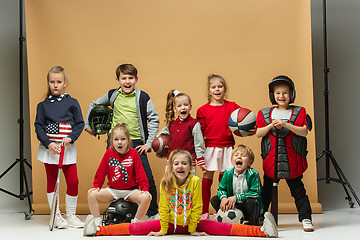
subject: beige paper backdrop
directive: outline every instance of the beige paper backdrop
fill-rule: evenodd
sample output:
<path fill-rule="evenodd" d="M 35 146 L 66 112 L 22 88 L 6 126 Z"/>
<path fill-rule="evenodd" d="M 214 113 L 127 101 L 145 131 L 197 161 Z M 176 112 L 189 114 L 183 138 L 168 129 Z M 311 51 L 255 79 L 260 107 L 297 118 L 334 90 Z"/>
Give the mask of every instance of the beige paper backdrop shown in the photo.
<path fill-rule="evenodd" d="M 121 0 L 96 1 L 92 0 L 26 0 L 26 17 L 31 120 L 35 119 L 37 103 L 43 100 L 47 88 L 46 75 L 52 65 L 61 65 L 66 69 L 69 79 L 68 93 L 78 99 L 85 115 L 90 102 L 105 94 L 109 89 L 117 87 L 115 80 L 115 69 L 119 64 L 133 63 L 139 69 L 139 79 L 137 87 L 149 93 L 159 113 L 161 122 L 160 129 L 164 126 L 164 112 L 166 96 L 169 90 L 175 88 L 190 95 L 193 103 L 192 115 L 195 116 L 197 109 L 207 101 L 206 76 L 211 73 L 221 74 L 229 84 L 228 99 L 253 110 L 256 114 L 259 109 L 270 105 L 267 83 L 278 74 L 288 74 L 295 82 L 297 94 L 296 104 L 306 107 L 309 114 L 313 117 L 313 97 L 311 44 L 310 0 L 297 1 L 281 0 L 228 0 L 224 1 L 210 0 L 139 0 L 135 1 Z M 95 172 L 105 150 L 106 139 L 103 135 L 100 141 L 84 132 L 76 143 L 78 151 L 79 189 L 78 212 L 82 214 L 88 213 L 86 194 L 92 183 Z M 39 143 L 32 127 L 32 146 L 34 201 L 33 207 L 36 214 L 48 214 L 49 210 L 46 197 L 46 179 L 43 164 L 36 160 L 36 156 Z M 318 202 L 317 191 L 314 129 L 308 136 L 309 164 L 304 180 L 314 212 L 321 212 L 321 206 Z M 246 138 L 236 137 L 236 143 L 246 144 L 254 150 L 256 157 L 253 167 L 262 173 L 262 166 L 260 154 L 260 140 L 254 136 Z M 281 180 L 279 202 L 280 212 L 296 212 L 293 201 L 285 183 Z M 165 162 L 151 153 L 148 156 L 158 187 L 164 171 Z M 61 187 L 61 208 L 64 209 L 65 182 L 62 178 Z M 213 189 L 213 195 L 217 186 L 216 180 Z"/>

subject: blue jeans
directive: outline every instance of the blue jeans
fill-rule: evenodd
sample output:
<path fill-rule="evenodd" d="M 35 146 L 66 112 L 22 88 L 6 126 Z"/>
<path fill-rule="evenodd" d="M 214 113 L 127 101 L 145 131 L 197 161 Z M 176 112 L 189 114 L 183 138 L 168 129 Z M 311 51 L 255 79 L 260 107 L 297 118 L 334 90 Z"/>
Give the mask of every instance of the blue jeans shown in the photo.
<path fill-rule="evenodd" d="M 149 208 L 147 212 L 148 217 L 150 217 L 158 213 L 157 195 L 157 191 L 155 183 L 153 176 L 146 153 L 142 153 L 140 156 L 141 161 L 146 175 L 149 183 L 149 192 L 152 196 L 152 199 Z M 145 143 L 140 139 L 135 139 L 137 140 L 132 140 L 133 145 L 133 149 L 134 148 Z M 110 143 L 110 133 L 108 136 L 107 145 L 107 149 L 111 146 Z"/>

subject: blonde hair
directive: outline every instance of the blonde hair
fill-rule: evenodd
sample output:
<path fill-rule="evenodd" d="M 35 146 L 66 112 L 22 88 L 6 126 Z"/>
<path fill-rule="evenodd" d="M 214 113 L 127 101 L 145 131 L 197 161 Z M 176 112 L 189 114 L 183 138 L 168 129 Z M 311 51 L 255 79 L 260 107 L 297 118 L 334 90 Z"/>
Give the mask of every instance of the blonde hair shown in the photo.
<path fill-rule="evenodd" d="M 168 128 L 170 127 L 171 122 L 175 120 L 175 110 L 174 112 L 175 100 L 179 97 L 183 96 L 187 97 L 191 105 L 191 99 L 187 94 L 183 93 L 180 92 L 176 93 L 177 90 L 172 90 L 168 93 L 167 98 L 166 106 L 165 119 L 165 123 Z"/>
<path fill-rule="evenodd" d="M 233 149 L 231 156 L 231 160 L 232 159 L 235 153 L 235 152 L 240 151 L 245 152 L 247 156 L 248 156 L 251 161 L 254 161 L 255 157 L 255 156 L 252 150 L 248 147 L 244 145 L 241 144 L 237 146 Z"/>
<path fill-rule="evenodd" d="M 212 80 L 216 78 L 220 80 L 220 82 L 223 84 L 225 92 L 226 94 L 227 90 L 227 85 L 225 80 L 222 76 L 214 74 L 209 74 L 211 75 L 208 75 L 207 79 L 208 79 L 207 83 L 208 93 L 208 103 L 212 102 L 211 101 L 211 95 L 209 93 L 211 82 Z"/>
<path fill-rule="evenodd" d="M 61 66 L 54 66 L 48 71 L 47 76 L 47 83 L 49 83 L 50 77 L 51 74 L 54 73 L 59 73 L 63 74 L 64 78 L 64 81 L 68 82 L 67 81 L 67 75 L 63 67 Z M 49 86 L 48 85 L 48 90 L 46 94 L 46 97 L 49 97 L 51 95 L 51 91 Z"/>
<path fill-rule="evenodd" d="M 115 131 L 123 131 L 125 135 L 129 142 L 128 146 L 127 147 L 126 152 L 128 152 L 132 146 L 132 142 L 130 137 L 130 133 L 128 127 L 126 123 L 119 123 L 115 125 L 115 127 L 111 130 L 110 137 L 111 141 L 110 142 L 111 147 L 113 147 L 113 135 Z"/>
<path fill-rule="evenodd" d="M 192 158 L 191 154 L 187 151 L 183 150 L 175 150 L 170 153 L 166 171 L 164 176 L 161 181 L 161 186 L 166 194 L 170 196 L 171 195 L 171 191 L 173 187 L 174 183 L 175 176 L 173 172 L 173 164 L 176 157 L 177 156 L 182 154 L 183 155 L 187 158 L 190 165 L 191 167 L 192 165 Z"/>

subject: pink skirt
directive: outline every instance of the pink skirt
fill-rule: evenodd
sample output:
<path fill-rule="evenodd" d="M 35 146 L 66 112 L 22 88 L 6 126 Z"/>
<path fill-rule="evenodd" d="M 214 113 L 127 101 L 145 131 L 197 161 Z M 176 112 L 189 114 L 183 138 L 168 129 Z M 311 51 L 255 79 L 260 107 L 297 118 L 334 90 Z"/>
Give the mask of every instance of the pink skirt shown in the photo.
<path fill-rule="evenodd" d="M 233 167 L 231 161 L 231 156 L 233 148 L 234 147 L 207 147 L 205 151 L 204 157 L 205 161 L 205 165 L 207 169 L 207 171 L 216 171 L 223 172 L 227 169 L 229 169 Z"/>

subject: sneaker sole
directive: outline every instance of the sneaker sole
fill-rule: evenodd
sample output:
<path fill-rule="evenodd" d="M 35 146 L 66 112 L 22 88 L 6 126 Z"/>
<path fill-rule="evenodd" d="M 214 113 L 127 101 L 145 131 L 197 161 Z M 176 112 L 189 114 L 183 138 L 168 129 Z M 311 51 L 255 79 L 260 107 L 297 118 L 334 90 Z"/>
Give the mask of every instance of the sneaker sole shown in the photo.
<path fill-rule="evenodd" d="M 304 228 L 302 229 L 306 232 L 313 232 L 315 230 L 311 228 Z"/>
<path fill-rule="evenodd" d="M 88 236 L 86 235 L 87 227 L 89 223 L 93 218 L 93 216 L 92 215 L 88 215 L 86 218 L 85 223 L 83 229 L 83 236 Z"/>
<path fill-rule="evenodd" d="M 273 228 L 275 235 L 276 236 L 272 236 L 276 238 L 278 237 L 278 230 L 276 222 L 273 216 L 270 212 L 265 212 L 264 216 L 271 222 L 274 227 Z"/>

